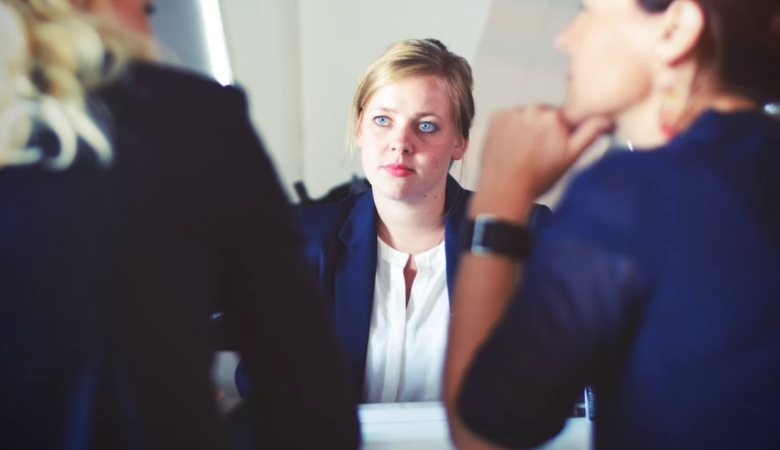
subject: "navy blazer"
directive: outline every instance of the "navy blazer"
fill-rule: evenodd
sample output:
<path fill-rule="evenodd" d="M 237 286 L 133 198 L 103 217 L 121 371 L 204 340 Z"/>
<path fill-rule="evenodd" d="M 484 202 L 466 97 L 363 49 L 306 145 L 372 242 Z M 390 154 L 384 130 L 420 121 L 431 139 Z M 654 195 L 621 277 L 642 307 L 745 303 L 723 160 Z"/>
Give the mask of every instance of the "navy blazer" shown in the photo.
<path fill-rule="evenodd" d="M 363 399 L 364 378 L 377 260 L 377 216 L 372 192 L 368 191 L 360 195 L 351 196 L 336 203 L 298 207 L 300 233 L 303 239 L 305 255 L 313 270 L 334 323 L 337 337 L 347 358 L 359 400 Z M 455 277 L 460 249 L 460 229 L 466 215 L 468 201 L 472 192 L 462 188 L 453 177 L 448 175 L 445 198 L 445 248 L 448 291 L 451 299 L 454 292 Z M 552 212 L 545 205 L 537 205 L 532 212 L 530 224 L 532 229 L 537 230 L 552 217 Z"/>
<path fill-rule="evenodd" d="M 780 126 L 773 120 L 751 111 L 726 114 L 710 111 L 701 115 L 688 130 L 654 151 L 612 154 L 573 180 L 552 222 L 544 229 L 525 267 L 526 274 L 519 301 L 512 302 L 489 338 L 476 355 L 464 380 L 458 408 L 470 430 L 507 448 L 534 448 L 557 433 L 564 425 L 573 397 L 588 383 L 597 390 L 596 450 L 780 449 L 780 189 Z"/>
<path fill-rule="evenodd" d="M 0 176 L 0 449 L 223 449 L 229 446 L 227 428 L 218 416 L 211 376 L 214 352 L 209 313 L 217 309 L 225 312 L 225 330 L 240 352 L 256 389 L 245 404 L 234 444 L 251 440 L 263 448 L 358 448 L 360 431 L 351 389 L 338 365 L 339 347 L 317 297 L 317 286 L 306 282 L 307 272 L 293 228 L 293 215 L 274 170 L 251 125 L 244 93 L 199 77 L 151 65 L 135 65 L 89 100 L 106 107 L 99 118 L 110 119 L 115 160 L 109 168 L 95 164 L 93 153 L 81 147 L 74 165 L 65 171 L 46 170 L 38 165 L 2 167 Z"/>

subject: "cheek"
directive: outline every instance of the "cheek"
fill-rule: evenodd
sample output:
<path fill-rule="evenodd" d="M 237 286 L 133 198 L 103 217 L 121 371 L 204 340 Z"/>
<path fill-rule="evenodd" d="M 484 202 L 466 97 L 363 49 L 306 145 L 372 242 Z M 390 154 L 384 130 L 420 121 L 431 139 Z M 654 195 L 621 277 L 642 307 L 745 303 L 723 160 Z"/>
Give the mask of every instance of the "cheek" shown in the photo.
<path fill-rule="evenodd" d="M 608 33 L 604 31 L 582 36 L 577 55 L 572 57 L 572 77 L 569 88 L 569 97 L 567 101 L 567 112 L 575 122 L 592 115 L 613 115 L 642 101 L 652 92 L 652 74 L 648 48 L 628 34 L 617 31 Z"/>
<path fill-rule="evenodd" d="M 360 148 L 360 154 L 361 164 L 364 170 L 364 172 L 368 173 L 373 165 L 377 157 L 370 147 L 364 146 Z"/>
<path fill-rule="evenodd" d="M 443 167 L 448 168 L 454 155 L 455 144 L 449 141 L 429 146 L 424 154 L 427 160 L 427 166 L 438 170 Z"/>
<path fill-rule="evenodd" d="M 358 142 L 361 161 L 361 165 L 365 174 L 369 177 L 369 181 L 371 181 L 370 173 L 371 174 L 376 171 L 382 162 L 383 148 L 383 140 L 374 133 L 364 133 Z"/>
<path fill-rule="evenodd" d="M 147 34 L 151 34 L 151 26 L 144 10 L 145 1 L 141 0 L 114 0 L 113 2 L 116 13 L 122 23 L 132 29 L 139 32 Z"/>
<path fill-rule="evenodd" d="M 381 151 L 385 144 L 382 134 L 377 132 L 377 130 L 365 129 L 356 142 L 361 151 L 364 160 L 367 158 L 376 158 Z"/>

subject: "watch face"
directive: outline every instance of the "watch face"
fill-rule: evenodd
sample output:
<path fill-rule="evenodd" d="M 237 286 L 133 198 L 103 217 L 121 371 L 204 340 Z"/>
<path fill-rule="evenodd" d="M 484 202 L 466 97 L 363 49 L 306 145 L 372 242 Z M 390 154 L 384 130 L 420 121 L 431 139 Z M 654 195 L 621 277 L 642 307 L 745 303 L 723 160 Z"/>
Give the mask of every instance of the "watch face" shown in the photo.
<path fill-rule="evenodd" d="M 486 246 L 485 240 L 487 227 L 494 219 L 493 215 L 481 214 L 474 221 L 472 238 L 470 245 L 472 253 L 479 254 L 491 253 L 490 248 Z"/>

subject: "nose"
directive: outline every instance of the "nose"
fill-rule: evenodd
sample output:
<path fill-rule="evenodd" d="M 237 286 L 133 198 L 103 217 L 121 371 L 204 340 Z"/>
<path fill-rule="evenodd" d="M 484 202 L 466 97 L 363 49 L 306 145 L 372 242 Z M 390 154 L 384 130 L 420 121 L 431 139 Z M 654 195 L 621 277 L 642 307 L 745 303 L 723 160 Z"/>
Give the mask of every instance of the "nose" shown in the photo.
<path fill-rule="evenodd" d="M 390 150 L 396 152 L 403 154 L 410 154 L 414 152 L 413 137 L 414 135 L 409 126 L 401 126 L 396 128 L 391 141 Z"/>

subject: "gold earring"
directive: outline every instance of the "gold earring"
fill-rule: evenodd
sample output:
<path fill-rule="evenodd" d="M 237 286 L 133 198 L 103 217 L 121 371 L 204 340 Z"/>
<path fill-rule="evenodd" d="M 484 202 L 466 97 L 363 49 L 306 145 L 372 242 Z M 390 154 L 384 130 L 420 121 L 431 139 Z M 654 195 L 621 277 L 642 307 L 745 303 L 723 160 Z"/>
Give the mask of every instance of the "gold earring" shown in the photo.
<path fill-rule="evenodd" d="M 678 131 L 674 125 L 675 121 L 679 116 L 682 102 L 679 95 L 671 88 L 664 89 L 659 115 L 660 131 L 667 139 L 671 139 L 676 135 Z"/>

